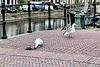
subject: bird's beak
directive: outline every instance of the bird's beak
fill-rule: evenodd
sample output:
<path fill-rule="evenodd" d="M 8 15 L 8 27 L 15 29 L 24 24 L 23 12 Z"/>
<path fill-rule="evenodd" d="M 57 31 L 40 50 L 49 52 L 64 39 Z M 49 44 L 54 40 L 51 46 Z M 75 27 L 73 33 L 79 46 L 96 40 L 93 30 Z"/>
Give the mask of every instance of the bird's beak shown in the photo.
<path fill-rule="evenodd" d="M 77 25 L 76 25 L 77 27 L 79 26 Z"/>
<path fill-rule="evenodd" d="M 65 27 L 64 26 L 61 30 L 61 31 L 64 30 Z"/>
<path fill-rule="evenodd" d="M 66 32 L 66 31 L 62 34 L 64 35 Z"/>

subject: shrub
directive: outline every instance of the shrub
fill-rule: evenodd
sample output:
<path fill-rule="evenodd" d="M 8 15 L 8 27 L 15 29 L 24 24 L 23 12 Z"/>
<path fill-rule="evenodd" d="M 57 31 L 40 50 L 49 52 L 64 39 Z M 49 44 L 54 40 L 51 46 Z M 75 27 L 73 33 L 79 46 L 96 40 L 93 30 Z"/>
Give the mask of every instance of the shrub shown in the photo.
<path fill-rule="evenodd" d="M 19 3 L 22 4 L 23 4 L 27 2 L 24 0 L 20 0 Z"/>

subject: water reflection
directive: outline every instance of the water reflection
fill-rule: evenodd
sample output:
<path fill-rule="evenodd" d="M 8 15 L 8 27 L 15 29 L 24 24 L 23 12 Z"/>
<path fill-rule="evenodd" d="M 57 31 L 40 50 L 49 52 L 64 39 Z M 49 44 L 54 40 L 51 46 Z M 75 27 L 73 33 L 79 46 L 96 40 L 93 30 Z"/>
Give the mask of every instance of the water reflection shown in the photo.
<path fill-rule="evenodd" d="M 17 35 L 27 33 L 28 29 L 28 21 L 26 21 L 22 22 L 12 23 L 6 24 L 6 33 L 8 37 L 16 36 Z M 46 20 L 32 20 L 31 27 L 32 25 L 32 31 L 34 32 L 46 30 L 48 29 L 48 19 L 44 19 Z M 64 20 L 58 19 L 51 19 L 51 26 L 53 30 L 60 28 L 62 28 L 64 25 Z M 2 36 L 2 25 L 0 25 L 0 39 Z"/>

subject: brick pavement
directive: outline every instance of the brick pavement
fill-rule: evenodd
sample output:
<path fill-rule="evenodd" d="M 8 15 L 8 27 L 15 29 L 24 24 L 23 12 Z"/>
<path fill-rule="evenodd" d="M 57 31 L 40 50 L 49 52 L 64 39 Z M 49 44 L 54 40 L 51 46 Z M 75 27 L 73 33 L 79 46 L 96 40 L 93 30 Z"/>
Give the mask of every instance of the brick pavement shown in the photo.
<path fill-rule="evenodd" d="M 99 39 L 100 41 L 100 34 L 99 36 L 100 31 L 94 31 L 82 30 L 78 30 L 74 33 L 72 38 L 70 38 L 62 36 L 62 35 L 64 31 L 57 30 L 53 30 L 51 31 L 44 31 L 32 33 L 31 34 L 27 34 L 20 36 L 0 41 L 0 63 L 1 67 L 8 67 L 6 66 L 13 67 L 100 67 L 100 44 Z M 43 47 L 41 47 L 35 50 L 32 50 L 28 51 L 24 49 L 28 46 L 34 45 L 34 41 L 37 37 L 41 37 L 42 38 L 44 42 Z"/>

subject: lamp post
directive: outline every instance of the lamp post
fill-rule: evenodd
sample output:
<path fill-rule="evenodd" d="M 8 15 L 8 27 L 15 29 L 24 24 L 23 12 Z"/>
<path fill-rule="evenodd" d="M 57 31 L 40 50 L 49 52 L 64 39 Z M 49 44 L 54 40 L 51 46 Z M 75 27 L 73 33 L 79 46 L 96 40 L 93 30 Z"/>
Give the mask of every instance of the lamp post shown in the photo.
<path fill-rule="evenodd" d="M 80 19 L 79 6 L 79 0 L 76 0 L 76 8 L 75 21 L 75 25 L 76 23 L 77 25 L 79 26 L 74 28 L 78 29 L 82 29 L 81 26 Z"/>

